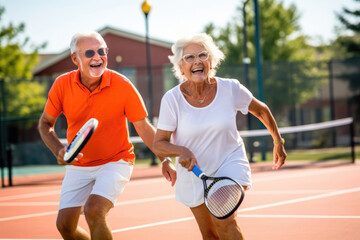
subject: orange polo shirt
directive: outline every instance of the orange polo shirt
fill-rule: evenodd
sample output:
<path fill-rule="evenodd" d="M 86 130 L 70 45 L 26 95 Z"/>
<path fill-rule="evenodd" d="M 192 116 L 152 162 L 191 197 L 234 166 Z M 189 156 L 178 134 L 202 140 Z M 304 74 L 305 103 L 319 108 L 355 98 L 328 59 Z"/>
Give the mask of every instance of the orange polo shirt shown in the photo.
<path fill-rule="evenodd" d="M 63 112 L 68 123 L 67 136 L 68 143 L 72 140 L 78 131 L 87 120 L 91 118 L 96 118 L 99 122 L 96 130 L 91 138 L 81 152 L 85 155 L 72 165 L 83 166 L 95 166 L 122 159 L 134 164 L 135 158 L 134 149 L 132 144 L 129 139 L 128 127 L 126 119 L 133 122 L 143 119 L 147 116 L 147 112 L 141 96 L 129 80 L 123 76 L 111 70 L 106 69 L 102 77 L 100 86 L 95 90 L 91 92 L 80 82 L 79 71 L 73 71 L 62 75 L 56 79 L 48 94 L 48 99 L 45 108 L 45 112 L 52 116 L 57 118 Z"/>

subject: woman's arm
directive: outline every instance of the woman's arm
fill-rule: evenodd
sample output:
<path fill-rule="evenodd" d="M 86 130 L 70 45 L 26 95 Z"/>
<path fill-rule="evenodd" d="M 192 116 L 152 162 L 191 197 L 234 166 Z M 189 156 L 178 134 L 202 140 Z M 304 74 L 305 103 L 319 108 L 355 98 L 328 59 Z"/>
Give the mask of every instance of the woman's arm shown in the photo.
<path fill-rule="evenodd" d="M 265 126 L 268 130 L 270 133 L 272 137 L 274 142 L 273 155 L 273 160 L 274 164 L 273 169 L 279 169 L 285 162 L 285 160 L 287 156 L 286 152 L 284 148 L 284 144 L 280 142 L 282 139 L 275 120 L 270 110 L 266 104 L 260 101 L 255 98 L 254 97 L 249 106 L 249 112 L 259 119 Z"/>

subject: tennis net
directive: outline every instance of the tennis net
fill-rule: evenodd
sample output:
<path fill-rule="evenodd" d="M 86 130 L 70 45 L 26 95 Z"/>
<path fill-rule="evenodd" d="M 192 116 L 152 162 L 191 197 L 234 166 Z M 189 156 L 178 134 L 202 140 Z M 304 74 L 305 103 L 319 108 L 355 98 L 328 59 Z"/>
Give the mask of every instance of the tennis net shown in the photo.
<path fill-rule="evenodd" d="M 332 148 L 342 146 L 349 146 L 351 150 L 351 161 L 355 163 L 355 141 L 354 124 L 352 117 L 317 123 L 302 125 L 279 128 L 280 133 L 286 140 L 286 149 L 311 149 Z M 250 152 L 250 159 L 252 159 L 252 155 L 254 151 L 269 151 L 273 147 L 272 139 L 270 136 L 270 132 L 266 129 L 259 129 L 257 130 L 253 130 L 239 131 L 239 133 L 247 144 L 248 152 Z"/>

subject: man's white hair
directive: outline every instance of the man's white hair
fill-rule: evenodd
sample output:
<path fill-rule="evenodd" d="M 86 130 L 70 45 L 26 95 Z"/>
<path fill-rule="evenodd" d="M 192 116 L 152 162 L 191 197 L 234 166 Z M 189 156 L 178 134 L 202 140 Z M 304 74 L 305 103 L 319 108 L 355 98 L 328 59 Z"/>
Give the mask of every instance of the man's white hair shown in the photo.
<path fill-rule="evenodd" d="M 107 47 L 106 43 L 103 38 L 98 32 L 93 31 L 90 31 L 86 32 L 79 32 L 74 35 L 71 40 L 70 46 L 71 54 L 77 52 L 77 43 L 80 38 L 87 37 L 94 37 L 98 39 L 100 41 L 104 43 L 105 47 Z"/>

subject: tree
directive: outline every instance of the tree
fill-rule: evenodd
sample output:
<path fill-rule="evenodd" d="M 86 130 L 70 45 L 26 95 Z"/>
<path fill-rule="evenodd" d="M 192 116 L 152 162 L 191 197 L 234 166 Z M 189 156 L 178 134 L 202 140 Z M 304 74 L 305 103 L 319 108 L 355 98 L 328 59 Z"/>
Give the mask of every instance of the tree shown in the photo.
<path fill-rule="evenodd" d="M 360 5 L 359 9 L 353 10 L 343 7 L 342 13 L 336 13 L 337 17 L 343 26 L 348 30 L 352 31 L 355 34 L 352 36 L 340 36 L 334 41 L 333 45 L 336 50 L 334 55 L 339 58 L 343 58 L 345 57 L 354 59 L 348 59 L 348 61 L 351 61 L 355 66 L 359 66 L 360 48 Z M 341 76 L 344 80 L 349 82 L 349 88 L 354 94 L 351 100 L 354 105 L 355 103 L 356 113 L 356 117 L 360 119 L 360 82 L 359 80 L 360 74 L 359 70 L 357 73 L 350 74 Z M 353 0 L 359 3 L 360 3 L 360 0 Z"/>
<path fill-rule="evenodd" d="M 345 29 L 352 31 L 355 34 L 352 36 L 340 36 L 334 41 L 333 45 L 336 49 L 335 53 L 335 57 L 339 58 L 340 57 L 344 58 L 345 57 L 360 57 L 360 8 L 356 10 L 351 10 L 343 6 L 342 13 L 336 13 L 336 16 Z M 360 3 L 360 0 L 353 0 L 355 1 Z"/>
<path fill-rule="evenodd" d="M 46 43 L 39 46 L 30 46 L 31 52 L 27 54 L 24 50 L 29 44 L 29 37 L 22 41 L 18 40 L 25 29 L 25 24 L 22 23 L 16 26 L 11 23 L 7 26 L 1 26 L 0 31 L 0 100 L 3 104 L 0 104 L 0 109 L 3 117 L 17 116 L 21 116 L 40 113 L 46 100 L 46 86 L 40 84 L 40 83 L 31 81 L 32 75 L 32 70 L 38 62 L 38 51 L 45 47 Z M 5 8 L 0 6 L 0 20 L 5 11 Z"/>
<path fill-rule="evenodd" d="M 342 14 L 336 14 L 341 23 L 348 29 L 354 31 L 352 32 L 360 33 L 360 21 L 357 21 L 353 22 L 349 20 L 349 16 L 351 19 L 351 17 L 356 18 L 360 20 L 360 9 L 356 10 L 351 10 L 345 7 L 343 7 L 342 12 Z M 356 2 L 360 2 L 360 0 L 353 0 Z"/>
<path fill-rule="evenodd" d="M 285 109 L 292 109 L 304 102 L 315 95 L 319 86 L 328 79 L 322 77 L 325 74 L 312 62 L 315 58 L 315 53 L 314 48 L 307 44 L 309 37 L 305 36 L 300 33 L 299 16 L 296 6 L 292 4 L 289 8 L 285 8 L 282 2 L 275 0 L 259 0 L 261 33 L 261 40 L 264 75 L 264 93 L 265 100 L 274 111 L 274 115 L 278 115 L 278 119 L 284 119 Z M 227 77 L 234 77 L 230 72 L 230 68 L 232 64 L 242 64 L 243 54 L 243 30 L 242 5 L 237 8 L 238 12 L 237 16 L 223 28 L 217 28 L 212 24 L 207 25 L 204 30 L 213 37 L 215 41 L 224 52 L 226 56 L 226 59 L 219 69 L 219 73 L 223 74 Z M 248 38 L 247 45 L 251 62 L 254 62 L 255 56 L 254 36 L 255 28 L 254 20 L 253 1 L 249 1 L 246 6 L 247 18 L 247 26 Z M 255 80 L 250 85 L 251 91 L 256 93 Z M 253 80 L 256 73 L 254 67 L 250 73 Z M 236 77 L 241 79 L 242 75 L 238 71 Z M 320 78 L 313 82 L 315 76 Z M 238 65 L 237 69 L 241 69 Z"/>

